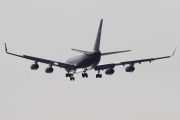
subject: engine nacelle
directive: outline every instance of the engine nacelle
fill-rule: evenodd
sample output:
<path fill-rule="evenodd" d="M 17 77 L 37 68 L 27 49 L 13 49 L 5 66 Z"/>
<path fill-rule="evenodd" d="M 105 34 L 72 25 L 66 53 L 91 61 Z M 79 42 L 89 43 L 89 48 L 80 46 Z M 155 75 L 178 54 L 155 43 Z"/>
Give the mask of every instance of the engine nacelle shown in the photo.
<path fill-rule="evenodd" d="M 32 70 L 37 70 L 39 67 L 39 65 L 37 64 L 32 64 L 31 67 Z"/>
<path fill-rule="evenodd" d="M 134 66 L 129 66 L 125 68 L 125 71 L 128 72 L 132 72 L 136 69 L 135 68 Z"/>
<path fill-rule="evenodd" d="M 49 68 L 46 68 L 45 72 L 48 73 L 52 73 L 53 72 L 53 68 L 47 67 Z"/>
<path fill-rule="evenodd" d="M 113 68 L 110 68 L 106 70 L 105 73 L 107 75 L 111 75 L 115 72 Z"/>

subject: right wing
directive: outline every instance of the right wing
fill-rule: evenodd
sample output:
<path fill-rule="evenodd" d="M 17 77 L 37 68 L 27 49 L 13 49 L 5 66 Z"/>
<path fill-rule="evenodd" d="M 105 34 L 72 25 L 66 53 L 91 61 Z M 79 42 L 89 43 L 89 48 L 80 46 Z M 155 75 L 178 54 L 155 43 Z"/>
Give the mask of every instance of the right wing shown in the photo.
<path fill-rule="evenodd" d="M 23 58 L 30 60 L 37 62 L 35 63 L 39 62 L 43 63 L 48 64 L 51 66 L 57 66 L 61 68 L 70 69 L 68 70 L 76 69 L 76 66 L 64 63 L 59 62 L 46 59 L 36 57 L 25 55 L 20 55 L 12 53 L 7 51 L 7 47 L 5 42 L 5 49 L 6 53 L 11 55 Z"/>
<path fill-rule="evenodd" d="M 128 61 L 117 63 L 108 64 L 100 65 L 96 66 L 94 69 L 99 71 L 100 70 L 109 69 L 110 68 L 114 68 L 114 67 L 119 65 L 123 65 L 123 66 L 128 64 L 129 65 L 135 66 L 133 65 L 137 63 L 141 64 L 143 62 L 151 62 L 156 60 L 168 58 L 172 57 L 175 53 L 176 49 L 175 49 L 172 55 L 168 56 L 154 58 L 144 59 L 129 61 Z"/>

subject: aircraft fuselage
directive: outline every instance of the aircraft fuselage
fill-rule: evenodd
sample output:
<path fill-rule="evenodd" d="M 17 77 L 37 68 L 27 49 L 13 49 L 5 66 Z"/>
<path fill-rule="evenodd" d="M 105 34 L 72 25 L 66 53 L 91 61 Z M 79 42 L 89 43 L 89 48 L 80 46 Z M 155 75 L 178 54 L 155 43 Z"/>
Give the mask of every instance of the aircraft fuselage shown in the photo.
<path fill-rule="evenodd" d="M 68 71 L 70 73 L 77 73 L 92 69 L 96 67 L 99 63 L 101 58 L 101 52 L 99 51 L 100 52 L 95 52 L 92 54 L 83 54 L 73 57 L 69 58 L 66 62 L 68 64 L 70 64 L 76 66 L 76 70 L 70 70 L 66 69 L 66 71 Z"/>

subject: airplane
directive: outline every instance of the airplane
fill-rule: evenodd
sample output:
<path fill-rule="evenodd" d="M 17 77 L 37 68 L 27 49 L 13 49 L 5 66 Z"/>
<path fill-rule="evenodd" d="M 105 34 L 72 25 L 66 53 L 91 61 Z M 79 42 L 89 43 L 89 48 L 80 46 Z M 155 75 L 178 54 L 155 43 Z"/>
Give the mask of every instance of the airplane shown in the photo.
<path fill-rule="evenodd" d="M 34 61 L 34 64 L 31 65 L 31 69 L 33 70 L 37 70 L 39 67 L 38 62 L 44 63 L 50 65 L 45 70 L 46 73 L 52 73 L 53 71 L 53 66 L 58 66 L 56 67 L 64 68 L 66 71 L 67 72 L 65 76 L 70 78 L 71 82 L 75 80 L 74 74 L 78 73 L 82 73 L 82 77 L 84 78 L 88 78 L 88 76 L 87 71 L 93 69 L 99 72 L 96 74 L 96 78 L 100 78 L 103 76 L 100 73 L 101 70 L 105 70 L 105 74 L 107 75 L 111 75 L 114 74 L 115 70 L 113 69 L 117 66 L 122 65 L 128 65 L 125 69 L 126 72 L 133 72 L 135 69 L 134 65 L 137 63 L 141 64 L 143 62 L 149 62 L 161 59 L 169 58 L 173 56 L 175 54 L 176 48 L 173 53 L 173 54 L 169 56 L 159 57 L 154 58 L 144 59 L 129 61 L 114 63 L 108 64 L 98 65 L 101 59 L 101 56 L 109 55 L 119 53 L 128 52 L 132 50 L 129 50 L 120 51 L 101 53 L 100 48 L 101 33 L 102 29 L 103 19 L 101 19 L 95 42 L 94 47 L 92 51 L 87 51 L 75 49 L 72 48 L 72 50 L 78 52 L 82 54 L 74 57 L 69 58 L 65 63 L 64 61 L 64 63 L 56 61 L 41 58 L 25 55 L 20 55 L 9 52 L 8 53 L 7 47 L 5 42 L 5 49 L 6 53 L 12 55 L 30 60 Z"/>

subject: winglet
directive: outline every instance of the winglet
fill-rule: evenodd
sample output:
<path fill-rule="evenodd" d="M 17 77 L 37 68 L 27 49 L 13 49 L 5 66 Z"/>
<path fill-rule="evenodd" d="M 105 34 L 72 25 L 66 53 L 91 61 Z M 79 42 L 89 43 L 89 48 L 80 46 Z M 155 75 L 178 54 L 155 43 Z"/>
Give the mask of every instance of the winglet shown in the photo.
<path fill-rule="evenodd" d="M 177 48 L 176 47 L 172 55 L 171 55 L 172 57 L 175 53 Z"/>
<path fill-rule="evenodd" d="M 5 50 L 7 53 L 7 47 L 5 42 Z"/>

